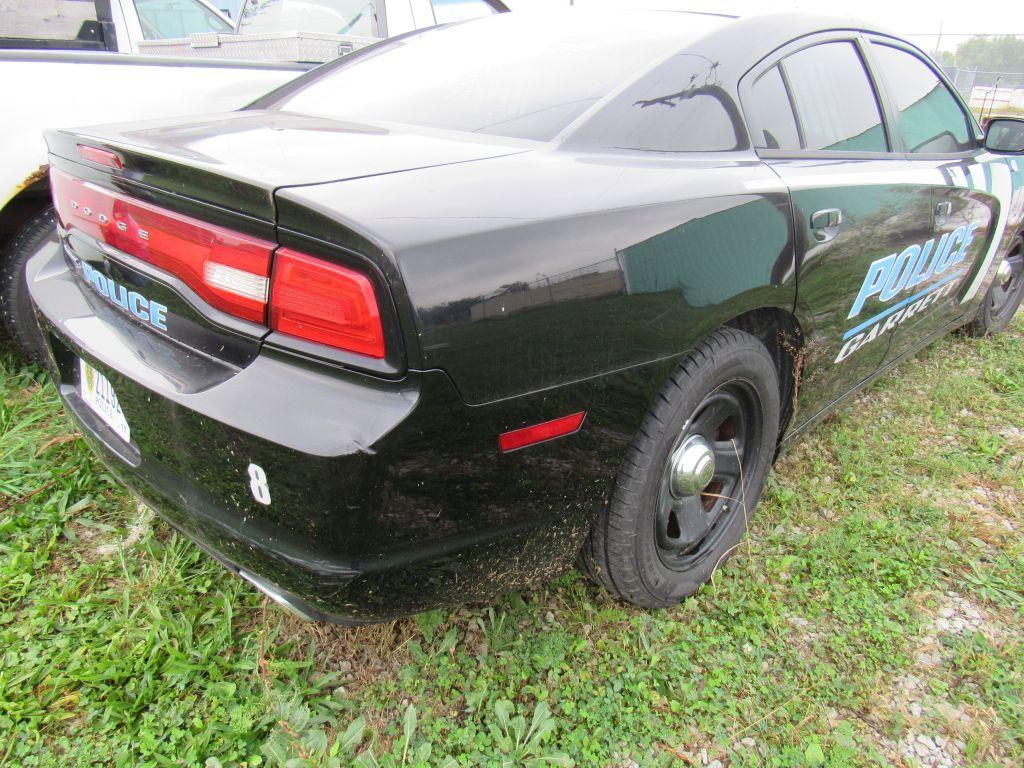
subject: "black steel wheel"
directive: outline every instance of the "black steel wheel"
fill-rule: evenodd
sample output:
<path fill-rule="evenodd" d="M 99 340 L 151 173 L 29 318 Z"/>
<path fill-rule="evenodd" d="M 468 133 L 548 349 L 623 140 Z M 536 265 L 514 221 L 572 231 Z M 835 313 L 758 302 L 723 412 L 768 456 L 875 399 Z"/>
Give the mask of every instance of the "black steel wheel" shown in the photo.
<path fill-rule="evenodd" d="M 726 383 L 703 399 L 675 441 L 664 469 L 655 522 L 660 557 L 667 567 L 677 570 L 689 570 L 706 552 L 715 551 L 717 539 L 729 530 L 732 516 L 744 514 L 744 476 L 753 471 L 758 458 L 763 422 L 760 399 L 750 382 L 735 380 Z"/>
<path fill-rule="evenodd" d="M 976 318 L 968 327 L 970 334 L 979 336 L 1002 332 L 1009 324 L 1024 298 L 1024 240 L 1019 235 L 1011 245 L 1007 254 L 995 267 L 996 276 L 984 299 Z"/>
<path fill-rule="evenodd" d="M 760 340 L 740 330 L 721 328 L 686 356 L 649 412 L 623 464 L 608 512 L 597 519 L 581 554 L 582 570 L 618 597 L 640 607 L 670 607 L 698 589 L 726 559 L 741 540 L 761 494 L 775 452 L 781 408 L 776 365 Z"/>

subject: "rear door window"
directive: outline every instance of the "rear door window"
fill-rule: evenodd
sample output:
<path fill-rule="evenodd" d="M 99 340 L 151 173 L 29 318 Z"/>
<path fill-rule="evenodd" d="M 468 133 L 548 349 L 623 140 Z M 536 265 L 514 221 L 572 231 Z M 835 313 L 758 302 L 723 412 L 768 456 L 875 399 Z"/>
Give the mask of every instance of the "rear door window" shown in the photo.
<path fill-rule="evenodd" d="M 815 45 L 801 50 L 783 59 L 781 66 L 795 107 L 801 130 L 802 148 L 808 150 L 884 152 L 888 150 L 881 114 L 874 91 L 857 50 L 851 42 L 837 41 Z"/>
<path fill-rule="evenodd" d="M 908 52 L 888 45 L 873 43 L 871 51 L 887 87 L 896 104 L 899 114 L 897 133 L 902 137 L 906 150 L 912 153 L 957 153 L 976 148 L 972 127 L 958 101 L 936 74 L 924 61 Z"/>

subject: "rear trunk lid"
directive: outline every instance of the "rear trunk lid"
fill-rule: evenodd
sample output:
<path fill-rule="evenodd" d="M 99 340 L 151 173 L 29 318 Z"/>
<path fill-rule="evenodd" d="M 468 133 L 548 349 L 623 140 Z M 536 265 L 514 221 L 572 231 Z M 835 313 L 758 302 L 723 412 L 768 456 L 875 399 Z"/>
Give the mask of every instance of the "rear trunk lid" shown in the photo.
<path fill-rule="evenodd" d="M 170 193 L 268 221 L 275 220 L 273 192 L 280 187 L 316 184 L 386 174 L 513 154 L 529 148 L 529 142 L 493 136 L 481 136 L 437 130 L 356 123 L 270 110 L 248 110 L 173 121 L 163 120 L 47 132 L 50 154 L 79 163 L 78 143 L 114 149 L 123 159 L 119 176 Z"/>
<path fill-rule="evenodd" d="M 163 121 L 47 133 L 54 193 L 68 260 L 94 301 L 115 305 L 114 317 L 134 334 L 153 335 L 238 371 L 250 363 L 264 343 L 288 347 L 288 351 L 395 378 L 407 368 L 405 350 L 414 343 L 399 272 L 391 256 L 354 222 L 348 229 L 341 211 L 330 224 L 334 246 L 279 230 L 275 194 L 280 188 L 342 181 L 524 152 L 528 147 L 516 140 L 345 123 L 330 119 L 267 111 L 247 111 L 184 121 Z M 270 332 L 270 295 L 273 264 L 285 247 L 355 271 L 370 281 L 379 306 L 387 353 L 381 360 L 339 353 Z M 231 290 L 258 296 L 239 312 Z M 192 270 L 179 256 L 198 251 Z M 311 224 L 324 216 L 309 210 L 304 215 Z"/>

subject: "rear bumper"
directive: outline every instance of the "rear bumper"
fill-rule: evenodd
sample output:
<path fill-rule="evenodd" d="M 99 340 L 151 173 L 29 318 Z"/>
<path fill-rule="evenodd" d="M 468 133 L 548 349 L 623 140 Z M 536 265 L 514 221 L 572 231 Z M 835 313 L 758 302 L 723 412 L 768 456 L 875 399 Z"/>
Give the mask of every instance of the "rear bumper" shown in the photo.
<path fill-rule="evenodd" d="M 304 616 L 344 623 L 365 623 L 489 596 L 545 580 L 570 567 L 595 511 L 607 498 L 623 444 L 595 453 L 595 436 L 584 433 L 512 454 L 499 454 L 496 436 L 506 430 L 582 408 L 582 391 L 548 392 L 486 407 L 466 407 L 443 372 L 411 372 L 401 381 L 385 381 L 263 351 L 241 370 L 198 355 L 133 321 L 90 290 L 67 265 L 61 249 L 37 255 L 29 264 L 29 287 L 51 355 L 51 371 L 69 413 L 94 451 L 120 480 L 176 527 L 224 564 Z M 79 397 L 79 357 L 101 372 L 112 384 L 131 429 L 131 443 L 121 440 Z M 249 466 L 255 463 L 267 473 L 271 504 L 258 504 L 250 490 Z"/>

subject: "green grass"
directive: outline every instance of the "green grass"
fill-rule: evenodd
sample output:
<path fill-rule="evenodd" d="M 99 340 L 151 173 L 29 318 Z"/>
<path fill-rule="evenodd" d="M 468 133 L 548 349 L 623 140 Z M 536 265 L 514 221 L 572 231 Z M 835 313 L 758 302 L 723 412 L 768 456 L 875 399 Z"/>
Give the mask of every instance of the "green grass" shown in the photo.
<path fill-rule="evenodd" d="M 0 766 L 149 766 L 476 765 L 685 766 L 717 761 L 733 766 L 912 764 L 916 737 L 936 737 L 953 765 L 1024 765 L 1024 322 L 1019 318 L 1010 333 L 993 339 L 946 338 L 862 394 L 781 459 L 747 543 L 695 598 L 670 611 L 643 612 L 618 604 L 574 573 L 533 592 L 362 630 L 302 624 L 282 613 L 156 520 L 151 525 L 67 427 L 50 384 L 6 350 L 0 361 Z"/>

